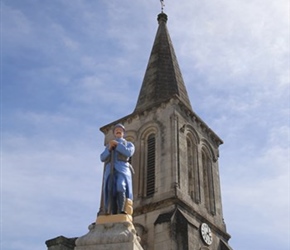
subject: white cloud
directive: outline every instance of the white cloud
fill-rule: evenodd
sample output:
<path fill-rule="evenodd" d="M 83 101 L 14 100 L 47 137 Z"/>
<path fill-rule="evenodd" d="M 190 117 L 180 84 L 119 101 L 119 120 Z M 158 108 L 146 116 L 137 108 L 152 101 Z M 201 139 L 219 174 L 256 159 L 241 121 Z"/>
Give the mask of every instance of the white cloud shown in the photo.
<path fill-rule="evenodd" d="M 99 152 L 102 147 L 102 140 L 99 139 L 98 147 L 93 147 L 86 137 L 83 138 L 83 142 L 79 139 L 67 141 L 65 138 L 48 136 L 41 134 L 37 136 L 22 137 L 18 136 L 5 136 L 3 157 L 2 162 L 2 184 L 3 186 L 2 195 L 3 222 L 2 226 L 5 230 L 3 246 L 7 249 L 27 249 L 27 245 L 24 244 L 23 236 L 28 243 L 37 239 L 43 241 L 37 243 L 33 249 L 40 245 L 44 245 L 44 241 L 55 236 L 54 234 L 64 234 L 70 237 L 78 236 L 86 232 L 88 225 L 95 220 L 99 205 L 102 176 L 102 164 L 99 160 Z M 14 241 L 13 245 L 8 245 L 10 240 Z M 13 237 L 8 233 L 14 230 Z M 17 230 L 15 231 L 14 225 L 17 225 Z"/>
<path fill-rule="evenodd" d="M 284 222 L 289 221 L 289 180 L 289 163 L 290 159 L 289 150 L 289 128 L 282 126 L 271 129 L 267 135 L 264 143 L 251 148 L 251 141 L 240 141 L 240 149 L 236 147 L 232 150 L 227 146 L 226 153 L 222 156 L 221 173 L 222 185 L 223 197 L 225 201 L 224 207 L 225 215 L 225 220 L 229 226 L 229 232 L 233 232 L 233 247 L 242 247 L 242 249 L 247 249 L 247 243 L 240 243 L 241 236 L 250 239 L 254 234 L 255 236 L 274 240 L 276 242 L 280 242 L 281 246 L 287 246 L 286 233 L 289 229 L 289 224 Z M 268 249 L 269 244 L 268 240 L 265 242 L 260 242 L 256 244 L 256 249 Z M 273 233 L 280 231 L 280 234 Z M 243 235 L 244 230 L 247 234 Z"/>
<path fill-rule="evenodd" d="M 172 11 L 177 15 L 183 15 L 169 23 L 171 33 L 176 35 L 178 44 L 181 44 L 182 50 L 175 46 L 179 52 L 178 55 L 191 61 L 191 65 L 204 73 L 209 72 L 208 76 L 213 86 L 220 83 L 233 85 L 245 83 L 245 76 L 256 80 L 252 84 L 264 82 L 264 84 L 268 84 L 267 78 L 274 77 L 278 83 L 283 79 L 287 78 L 289 51 L 288 44 L 290 39 L 287 35 L 289 25 L 288 20 L 287 5 L 287 1 L 278 1 L 274 2 L 270 1 L 254 1 L 250 2 L 240 1 L 219 1 L 215 3 L 206 1 L 196 7 L 196 3 L 188 3 L 185 9 L 181 10 L 182 6 Z"/>

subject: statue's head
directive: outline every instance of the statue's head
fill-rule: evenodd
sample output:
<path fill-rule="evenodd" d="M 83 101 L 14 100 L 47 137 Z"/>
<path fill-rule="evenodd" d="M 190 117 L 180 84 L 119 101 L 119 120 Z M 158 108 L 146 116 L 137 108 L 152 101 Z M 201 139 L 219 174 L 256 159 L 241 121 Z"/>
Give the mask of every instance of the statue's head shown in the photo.
<path fill-rule="evenodd" d="M 125 127 L 121 124 L 119 124 L 121 123 L 117 124 L 114 126 L 113 133 L 116 138 L 123 138 L 125 131 Z"/>

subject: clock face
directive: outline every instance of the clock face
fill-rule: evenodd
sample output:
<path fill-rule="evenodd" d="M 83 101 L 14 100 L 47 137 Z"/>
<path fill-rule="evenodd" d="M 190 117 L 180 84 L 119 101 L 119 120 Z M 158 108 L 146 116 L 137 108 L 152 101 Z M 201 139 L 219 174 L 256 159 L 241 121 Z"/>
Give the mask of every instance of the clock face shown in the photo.
<path fill-rule="evenodd" d="M 207 245 L 211 245 L 213 240 L 211 230 L 209 226 L 205 223 L 202 223 L 200 229 L 202 238 Z"/>

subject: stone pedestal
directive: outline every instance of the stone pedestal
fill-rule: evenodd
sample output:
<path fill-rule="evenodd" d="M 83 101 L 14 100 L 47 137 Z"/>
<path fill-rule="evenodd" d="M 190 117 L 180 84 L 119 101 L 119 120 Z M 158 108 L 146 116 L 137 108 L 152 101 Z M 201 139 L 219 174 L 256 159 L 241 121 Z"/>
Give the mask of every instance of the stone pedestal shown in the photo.
<path fill-rule="evenodd" d="M 53 239 L 48 240 L 45 242 L 48 250 L 74 250 L 75 244 L 75 242 L 77 238 L 67 238 L 63 236 L 60 236 Z"/>
<path fill-rule="evenodd" d="M 106 224 L 103 219 L 101 223 L 94 223 L 89 226 L 89 231 L 85 236 L 79 237 L 76 241 L 76 245 L 75 250 L 143 250 L 139 242 L 140 238 L 137 236 L 136 231 L 132 223 L 128 221 L 118 222 L 111 222 L 113 223 L 107 222 Z M 109 215 L 105 217 L 110 217 Z"/>

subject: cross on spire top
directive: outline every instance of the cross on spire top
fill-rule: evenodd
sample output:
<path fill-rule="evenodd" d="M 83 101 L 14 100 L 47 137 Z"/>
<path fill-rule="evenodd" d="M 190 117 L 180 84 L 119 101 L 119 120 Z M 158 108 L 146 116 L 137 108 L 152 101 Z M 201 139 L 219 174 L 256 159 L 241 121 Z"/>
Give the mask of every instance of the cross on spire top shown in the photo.
<path fill-rule="evenodd" d="M 165 5 L 164 0 L 160 0 L 161 6 L 161 11 L 163 14 L 163 12 Z"/>

